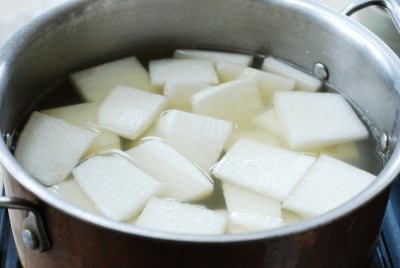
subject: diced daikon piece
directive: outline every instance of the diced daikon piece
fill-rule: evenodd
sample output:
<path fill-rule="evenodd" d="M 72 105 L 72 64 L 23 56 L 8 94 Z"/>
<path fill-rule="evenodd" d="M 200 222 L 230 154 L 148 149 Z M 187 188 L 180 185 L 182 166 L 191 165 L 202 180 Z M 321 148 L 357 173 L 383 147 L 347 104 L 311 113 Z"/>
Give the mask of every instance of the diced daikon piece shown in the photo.
<path fill-rule="evenodd" d="M 242 138 L 246 138 L 258 141 L 264 143 L 279 147 L 281 146 L 281 143 L 279 139 L 275 136 L 267 132 L 263 129 L 256 127 L 248 125 L 243 125 L 245 126 L 239 126 L 233 129 L 233 130 L 228 140 L 225 145 L 225 149 L 226 151 L 230 149 L 238 140 Z"/>
<path fill-rule="evenodd" d="M 104 100 L 99 108 L 98 117 L 98 123 L 103 127 L 128 139 L 135 139 L 141 135 L 153 122 L 165 107 L 167 103 L 166 97 L 160 95 L 147 92 L 133 88 L 122 86 L 118 86 L 110 92 L 110 93 Z"/>
<path fill-rule="evenodd" d="M 224 83 L 218 85 L 204 90 L 197 93 L 192 96 L 192 109 L 194 113 L 196 113 L 234 122 L 247 122 L 256 115 L 262 112 L 264 108 L 262 100 L 255 80 L 249 79 L 245 79 L 241 80 L 236 80 Z"/>
<path fill-rule="evenodd" d="M 356 143 L 354 142 L 345 142 L 347 143 L 342 143 L 321 148 L 313 150 L 307 152 L 319 154 L 326 154 L 333 157 L 354 165 L 353 163 L 359 159 L 360 157 L 360 152 L 358 147 Z"/>
<path fill-rule="evenodd" d="M 73 175 L 83 190 L 94 202 L 99 210 L 107 217 L 113 220 L 128 220 L 137 215 L 149 199 L 160 192 L 162 187 L 161 183 L 156 180 L 138 168 L 128 159 L 118 154 L 111 154 L 109 155 L 97 155 L 90 158 L 83 162 L 73 170 Z"/>
<path fill-rule="evenodd" d="M 161 140 L 153 137 L 149 137 L 143 139 L 139 145 L 132 148 L 125 152 L 133 158 L 136 165 L 153 177 L 161 182 L 165 186 L 161 194 L 163 197 L 172 198 L 182 201 L 193 201 L 198 200 L 207 196 L 213 191 L 213 183 L 210 176 L 179 153 L 173 148 Z"/>
<path fill-rule="evenodd" d="M 215 84 L 219 83 L 218 77 L 212 62 L 208 60 L 194 59 L 180 59 L 166 58 L 168 59 L 151 60 L 149 64 L 149 70 L 152 84 L 162 86 L 169 81 L 190 82 L 210 84 Z"/>
<path fill-rule="evenodd" d="M 303 220 L 303 218 L 297 214 L 292 211 L 284 209 L 282 209 L 282 218 L 286 226 L 289 225 L 295 224 Z"/>
<path fill-rule="evenodd" d="M 281 212 L 281 201 L 260 194 L 232 184 L 224 182 L 222 186 L 223 188 L 223 192 L 229 216 L 229 226 L 237 226 L 248 231 L 255 231 L 269 229 L 279 227 L 283 225 L 283 222 Z"/>
<path fill-rule="evenodd" d="M 265 104 L 269 104 L 270 103 L 275 92 L 280 91 L 289 91 L 294 90 L 295 80 L 279 75 L 252 68 L 248 67 L 244 69 L 244 70 L 240 76 L 242 78 L 255 79 L 258 84 L 258 88 Z"/>
<path fill-rule="evenodd" d="M 178 109 L 186 111 L 191 111 L 191 103 L 190 103 L 192 95 L 206 88 L 211 87 L 208 84 L 193 82 L 170 81 L 165 83 L 164 88 L 164 94 L 167 98 L 169 108 L 174 109 Z"/>
<path fill-rule="evenodd" d="M 260 114 L 254 118 L 252 122 L 257 126 L 267 131 L 273 135 L 278 138 L 280 138 L 284 137 L 284 132 L 278 117 L 274 108 L 271 108 L 266 111 Z"/>
<path fill-rule="evenodd" d="M 52 192 L 65 201 L 85 211 L 88 211 L 92 213 L 100 215 L 101 213 L 98 211 L 93 202 L 82 189 L 76 181 L 72 177 L 65 180 L 48 188 Z"/>
<path fill-rule="evenodd" d="M 367 138 L 369 134 L 367 129 L 352 108 L 340 94 L 334 93 L 289 92 L 276 92 L 274 99 L 274 106 L 285 133 L 288 144 L 294 149 L 312 147 L 319 147 L 331 145 L 344 142 L 362 140 Z"/>
<path fill-rule="evenodd" d="M 93 130 L 98 133 L 96 137 L 91 144 L 84 154 L 85 156 L 106 150 L 113 149 L 120 149 L 121 147 L 120 140 L 119 136 L 115 134 L 100 128 L 97 125 L 97 116 L 100 103 L 82 103 L 73 105 L 65 106 L 44 110 L 42 112 L 55 117 L 59 118 L 68 122 L 88 129 Z"/>
<path fill-rule="evenodd" d="M 253 58 L 251 55 L 238 53 L 219 51 L 200 50 L 196 49 L 179 49 L 174 51 L 174 58 L 181 58 L 202 59 L 211 60 L 215 64 L 222 62 L 227 62 L 235 64 L 239 66 L 249 66 L 252 64 Z"/>
<path fill-rule="evenodd" d="M 329 211 L 343 204 L 348 201 L 363 190 L 374 180 L 375 176 L 363 170 L 357 168 L 344 162 L 326 155 L 321 155 L 317 161 L 295 188 L 291 194 L 286 198 L 283 204 L 284 208 L 291 210 L 305 217 L 311 217 L 319 215 Z"/>
<path fill-rule="evenodd" d="M 216 68 L 219 79 L 221 83 L 223 82 L 227 82 L 235 79 L 241 74 L 246 67 L 234 63 L 228 62 L 219 62 L 216 64 Z"/>
<path fill-rule="evenodd" d="M 174 148 L 184 156 L 198 165 L 203 169 L 206 170 L 217 161 L 221 154 L 225 144 L 232 130 L 233 126 L 232 122 L 217 119 L 201 115 L 175 110 L 168 110 L 161 115 L 157 122 L 157 125 L 153 134 L 165 140 L 165 142 Z"/>
<path fill-rule="evenodd" d="M 81 157 L 96 136 L 95 132 L 71 124 L 63 120 L 38 112 L 33 112 L 19 137 L 15 153 L 15 156 L 23 168 L 39 181 L 46 185 L 52 185 L 63 181 L 79 161 Z"/>
<path fill-rule="evenodd" d="M 224 234 L 227 220 L 226 213 L 210 210 L 202 206 L 183 203 L 174 200 L 164 199 L 152 198 L 143 210 L 136 222 L 136 226 L 162 231 L 178 233 L 211 235 Z"/>
<path fill-rule="evenodd" d="M 217 164 L 213 166 L 211 172 L 215 177 L 227 182 L 238 185 L 250 190 L 281 200 L 285 199 L 302 177 L 315 161 L 315 157 L 310 155 L 301 154 L 248 139 L 244 138 L 236 142 Z"/>
<path fill-rule="evenodd" d="M 302 71 L 297 68 L 290 65 L 280 60 L 276 59 L 272 57 L 268 57 L 264 59 L 262 67 L 263 70 L 273 73 L 288 77 L 296 80 L 295 89 L 299 90 L 310 91 L 316 91 L 320 88 L 322 84 L 320 80 L 313 76 Z"/>
<path fill-rule="evenodd" d="M 153 92 L 157 92 L 157 89 L 151 85 L 149 75 L 147 71 L 135 57 L 129 57 L 93 67 L 71 74 L 70 79 L 81 95 L 88 101 L 102 101 L 115 86 L 122 85 L 132 87 Z"/>

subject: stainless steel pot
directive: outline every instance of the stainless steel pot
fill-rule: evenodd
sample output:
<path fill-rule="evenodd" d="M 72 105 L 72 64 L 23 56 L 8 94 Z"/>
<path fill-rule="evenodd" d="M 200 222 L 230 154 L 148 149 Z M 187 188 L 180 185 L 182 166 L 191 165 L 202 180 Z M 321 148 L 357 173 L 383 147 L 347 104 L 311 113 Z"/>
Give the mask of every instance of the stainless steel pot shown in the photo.
<path fill-rule="evenodd" d="M 390 185 L 399 172 L 400 164 L 399 138 L 400 86 L 400 61 L 384 43 L 347 17 L 311 1 L 288 0 L 282 1 L 236 0 L 91 0 L 73 2 L 46 14 L 15 35 L 0 51 L 0 128 L 5 141 L 0 143 L 0 159 L 4 168 L 1 174 L 5 181 L 6 197 L 0 198 L 0 205 L 23 210 L 10 210 L 11 223 L 21 261 L 24 267 L 234 267 L 366 267 L 371 261 L 385 209 Z M 28 113 L 47 88 L 73 71 L 127 55 L 157 52 L 175 48 L 192 48 L 208 48 L 262 54 L 271 54 L 293 63 L 315 74 L 340 90 L 361 112 L 372 127 L 380 152 L 388 162 L 375 181 L 364 191 L 349 202 L 331 212 L 295 225 L 279 229 L 248 234 L 212 236 L 180 235 L 146 230 L 111 221 L 85 212 L 59 199 L 47 190 L 21 168 L 11 153 L 16 131 L 20 129 Z M 366 1 L 372 3 L 381 1 Z"/>

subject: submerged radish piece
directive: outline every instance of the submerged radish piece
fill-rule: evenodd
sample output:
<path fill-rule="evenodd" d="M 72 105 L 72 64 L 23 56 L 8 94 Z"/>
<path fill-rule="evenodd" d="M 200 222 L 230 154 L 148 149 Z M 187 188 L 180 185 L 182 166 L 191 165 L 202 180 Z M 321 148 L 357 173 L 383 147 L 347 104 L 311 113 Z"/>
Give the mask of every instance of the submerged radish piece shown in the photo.
<path fill-rule="evenodd" d="M 245 54 L 236 53 L 219 51 L 204 50 L 194 49 L 176 49 L 173 56 L 175 58 L 198 59 L 202 59 L 211 60 L 215 64 L 223 62 L 227 62 L 235 65 L 244 67 L 251 65 L 253 61 L 253 57 L 251 55 Z"/>
<path fill-rule="evenodd" d="M 222 180 L 279 200 L 284 200 L 290 193 L 302 177 L 315 161 L 315 157 L 313 156 L 294 152 L 255 141 L 246 138 L 242 138 L 233 145 L 230 149 L 212 169 L 212 174 L 217 178 Z"/>
<path fill-rule="evenodd" d="M 185 111 L 192 111 L 191 101 L 191 97 L 196 93 L 210 87 L 208 84 L 193 82 L 170 81 L 165 83 L 163 93 L 166 97 L 168 101 L 168 107 L 172 109 L 179 109 Z"/>
<path fill-rule="evenodd" d="M 84 153 L 95 138 L 97 133 L 88 130 L 79 126 L 73 125 L 63 120 L 38 112 L 33 112 L 25 126 L 18 140 L 18 145 L 15 152 L 15 156 L 24 169 L 39 181 L 45 185 L 52 185 L 60 182 L 64 180 L 79 161 Z"/>
<path fill-rule="evenodd" d="M 123 156 L 115 154 L 109 155 L 97 155 L 88 159 L 83 162 L 73 170 L 73 176 L 86 194 L 93 200 L 99 210 L 107 217 L 113 220 L 129 220 L 139 213 L 149 199 L 160 192 L 162 184 L 144 172 Z"/>
<path fill-rule="evenodd" d="M 274 106 L 283 128 L 289 145 L 294 149 L 312 147 L 321 147 L 334 144 L 365 139 L 370 135 L 368 131 L 352 108 L 340 94 L 334 93 L 287 92 L 277 92 L 274 97 Z"/>
<path fill-rule="evenodd" d="M 69 76 L 72 83 L 85 100 L 91 102 L 102 101 L 115 86 L 122 85 L 132 87 L 156 93 L 157 89 L 151 85 L 148 71 L 147 71 L 135 57 L 129 57 L 96 66 L 80 71 L 74 73 Z"/>
<path fill-rule="evenodd" d="M 109 95 L 105 98 L 100 107 L 98 113 L 98 123 L 105 128 L 128 139 L 135 139 L 139 137 L 153 122 L 166 105 L 167 102 L 165 97 L 157 94 L 150 93 L 136 89 L 122 86 L 118 86 L 111 91 Z"/>
<path fill-rule="evenodd" d="M 225 144 L 233 128 L 233 124 L 229 121 L 221 120 L 206 116 L 175 110 L 168 110 L 160 116 L 157 122 L 156 129 L 153 135 L 160 137 L 168 144 L 174 148 L 188 159 L 194 162 L 202 168 L 202 169 L 207 170 L 217 161 L 221 154 Z"/>
<path fill-rule="evenodd" d="M 162 141 L 153 137 L 149 137 L 142 140 L 140 144 L 125 152 L 132 157 L 136 165 L 159 181 L 165 186 L 161 194 L 163 197 L 172 198 L 183 201 L 191 201 L 198 200 L 207 196 L 213 191 L 213 183 L 210 177 L 198 167 L 184 157 L 169 145 Z"/>
<path fill-rule="evenodd" d="M 326 155 L 321 155 L 317 162 L 311 168 L 289 196 L 284 200 L 283 207 L 299 214 L 305 217 L 310 217 L 322 214 L 343 204 L 359 193 L 369 185 L 374 180 L 375 176 L 363 170 L 357 168 L 346 163 Z"/>
<path fill-rule="evenodd" d="M 168 59 L 152 60 L 149 64 L 149 69 L 152 85 L 163 86 L 167 82 L 171 81 L 188 82 L 192 82 L 210 84 L 215 84 L 220 83 L 214 67 L 211 61 L 207 60 L 195 59 L 174 59 L 170 58 Z"/>
<path fill-rule="evenodd" d="M 153 229 L 161 231 L 165 231 L 178 233 L 195 234 L 212 235 L 223 234 L 225 231 L 227 219 L 226 213 L 210 210 L 203 206 L 184 203 L 172 200 L 153 198 L 148 203 L 136 221 L 136 225 L 141 227 Z"/>

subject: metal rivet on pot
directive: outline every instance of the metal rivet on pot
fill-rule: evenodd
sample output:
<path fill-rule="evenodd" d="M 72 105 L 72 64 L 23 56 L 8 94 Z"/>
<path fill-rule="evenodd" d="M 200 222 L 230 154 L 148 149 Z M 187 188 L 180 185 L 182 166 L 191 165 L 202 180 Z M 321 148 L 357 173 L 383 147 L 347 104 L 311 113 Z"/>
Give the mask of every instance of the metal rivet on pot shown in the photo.
<path fill-rule="evenodd" d="M 323 80 L 327 80 L 329 76 L 329 74 L 328 70 L 324 64 L 317 62 L 319 63 L 315 63 L 313 69 L 313 73 L 318 79 Z"/>
<path fill-rule="evenodd" d="M 385 133 L 383 133 L 380 138 L 379 143 L 379 148 L 378 148 L 381 153 L 386 153 L 388 149 L 389 145 L 389 139 L 387 134 Z"/>
<path fill-rule="evenodd" d="M 35 250 L 35 249 L 39 248 L 40 244 L 38 239 L 36 235 L 32 230 L 28 229 L 23 229 L 22 232 L 22 237 L 25 244 L 27 246 L 31 249 Z"/>

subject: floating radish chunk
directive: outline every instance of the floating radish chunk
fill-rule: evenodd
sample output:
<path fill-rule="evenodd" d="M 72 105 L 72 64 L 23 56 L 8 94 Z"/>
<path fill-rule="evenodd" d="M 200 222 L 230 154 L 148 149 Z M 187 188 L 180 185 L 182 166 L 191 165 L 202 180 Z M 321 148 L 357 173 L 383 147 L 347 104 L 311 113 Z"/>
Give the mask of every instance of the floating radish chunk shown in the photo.
<path fill-rule="evenodd" d="M 160 191 L 162 184 L 144 172 L 123 156 L 116 154 L 110 155 L 97 155 L 90 158 L 83 162 L 73 170 L 73 176 L 85 192 L 94 202 L 99 210 L 107 217 L 113 220 L 128 220 L 137 215 L 149 199 Z"/>
<path fill-rule="evenodd" d="M 59 118 L 68 122 L 97 132 L 97 135 L 87 150 L 84 154 L 85 156 L 106 150 L 113 149 L 120 149 L 121 145 L 119 136 L 103 129 L 100 129 L 97 124 L 97 116 L 100 103 L 82 103 L 73 105 L 65 106 L 44 110 L 42 112 L 49 115 Z"/>
<path fill-rule="evenodd" d="M 125 152 L 134 159 L 135 164 L 147 173 L 159 181 L 164 185 L 164 191 L 160 194 L 164 197 L 172 198 L 183 201 L 191 201 L 198 200 L 207 196 L 213 191 L 213 182 L 209 176 L 171 147 L 164 142 L 156 138 L 149 137 L 142 140 L 142 142 L 137 146 Z"/>
<path fill-rule="evenodd" d="M 244 69 L 244 70 L 240 76 L 242 78 L 255 79 L 258 84 L 258 88 L 265 104 L 269 104 L 271 101 L 273 96 L 276 91 L 289 91 L 294 90 L 295 80 L 279 75 L 252 68 L 248 67 Z"/>
<path fill-rule="evenodd" d="M 53 185 L 47 189 L 52 192 L 65 201 L 83 210 L 91 212 L 98 215 L 102 214 L 98 211 L 93 202 L 85 192 L 81 188 L 77 182 L 73 178 L 69 178 L 64 181 L 60 183 Z"/>
<path fill-rule="evenodd" d="M 367 138 L 369 134 L 367 129 L 363 124 L 351 107 L 341 95 L 336 93 L 287 92 L 276 92 L 274 99 L 274 106 L 281 123 L 283 127 L 288 144 L 294 149 L 312 147 L 320 147 L 344 142 L 362 140 Z"/>
<path fill-rule="evenodd" d="M 255 125 L 267 131 L 273 135 L 278 138 L 284 137 L 284 132 L 282 128 L 281 124 L 274 108 L 271 108 L 266 111 L 255 117 L 252 121 Z"/>
<path fill-rule="evenodd" d="M 271 197 L 281 200 L 285 199 L 302 177 L 315 161 L 315 157 L 283 149 L 248 139 L 244 138 L 236 142 L 217 164 L 213 167 L 211 171 L 214 176 L 222 180 Z"/>
<path fill-rule="evenodd" d="M 170 81 L 165 83 L 164 88 L 164 95 L 167 99 L 169 108 L 174 109 L 180 109 L 186 111 L 191 111 L 191 99 L 192 95 L 206 88 L 211 87 L 208 84 L 193 82 Z"/>
<path fill-rule="evenodd" d="M 262 112 L 264 108 L 262 100 L 255 80 L 249 79 L 244 79 L 242 80 L 236 80 L 224 83 L 218 85 L 204 90 L 197 93 L 192 96 L 192 108 L 194 113 L 205 115 L 225 120 L 237 122 L 247 122 L 256 115 Z"/>
<path fill-rule="evenodd" d="M 229 226 L 231 226 L 235 229 L 239 228 L 248 231 L 253 231 L 269 229 L 279 227 L 283 225 L 283 221 L 281 216 L 281 203 L 279 200 L 272 198 L 247 190 L 244 188 L 228 183 L 224 182 L 222 186 L 226 205 L 229 215 Z"/>
<path fill-rule="evenodd" d="M 136 89 L 122 86 L 118 86 L 110 92 L 110 93 L 104 100 L 99 108 L 98 117 L 98 123 L 103 127 L 128 139 L 135 139 L 141 135 L 153 122 L 166 105 L 167 102 L 165 97 L 160 95 L 151 93 Z"/>
<path fill-rule="evenodd" d="M 237 53 L 218 51 L 199 50 L 193 49 L 179 49 L 174 51 L 174 58 L 181 58 L 202 59 L 211 60 L 215 64 L 223 62 L 226 62 L 234 64 L 238 66 L 249 66 L 252 64 L 253 58 L 251 55 Z"/>
<path fill-rule="evenodd" d="M 320 88 L 322 84 L 320 80 L 315 77 L 300 70 L 299 69 L 279 60 L 272 57 L 268 57 L 264 59 L 262 67 L 263 70 L 273 73 L 291 78 L 296 80 L 295 89 L 299 90 L 310 91 L 316 91 Z"/>
<path fill-rule="evenodd" d="M 283 204 L 284 208 L 291 210 L 305 217 L 310 217 L 322 214 L 343 204 L 348 201 L 364 189 L 374 180 L 375 176 L 367 172 L 350 165 L 346 163 L 326 155 L 321 155 L 318 160 L 286 199 Z"/>
<path fill-rule="evenodd" d="M 227 219 L 226 213 L 210 210 L 202 206 L 183 203 L 173 200 L 152 198 L 147 204 L 138 218 L 136 222 L 136 225 L 141 227 L 163 231 L 178 233 L 195 234 L 212 235 L 223 234 L 225 231 Z"/>
<path fill-rule="evenodd" d="M 216 64 L 216 68 L 217 72 L 220 82 L 227 82 L 236 79 L 243 71 L 246 67 L 234 63 L 228 62 L 219 62 Z"/>
<path fill-rule="evenodd" d="M 247 126 L 242 128 L 243 127 L 239 126 L 235 128 L 234 128 L 228 140 L 225 145 L 225 151 L 229 150 L 238 140 L 242 138 L 246 138 L 254 140 L 271 145 L 280 147 L 281 143 L 279 139 L 275 136 L 274 135 L 269 133 L 262 129 L 253 126 L 251 127 Z"/>
<path fill-rule="evenodd" d="M 174 148 L 184 156 L 198 165 L 203 169 L 206 170 L 217 161 L 221 154 L 225 144 L 232 130 L 233 126 L 231 122 L 217 119 L 201 115 L 175 110 L 168 110 L 161 115 L 157 122 L 154 135 L 158 136 L 165 140 L 165 142 Z"/>
<path fill-rule="evenodd" d="M 282 209 L 282 218 L 284 222 L 284 225 L 291 225 L 299 222 L 303 220 L 303 218 L 297 214 L 292 211 L 284 209 Z"/>
<path fill-rule="evenodd" d="M 71 74 L 70 79 L 72 83 L 83 97 L 88 101 L 102 101 L 115 86 L 122 85 L 132 87 L 153 92 L 157 92 L 156 88 L 151 85 L 149 75 L 147 71 L 135 57 L 129 57 L 100 65 Z"/>
<path fill-rule="evenodd" d="M 149 70 L 152 84 L 154 85 L 163 86 L 166 82 L 171 81 L 188 82 L 192 82 L 210 84 L 215 84 L 220 83 L 214 67 L 211 61 L 207 60 L 195 59 L 179 59 L 167 58 L 169 59 L 152 60 L 149 64 Z"/>
<path fill-rule="evenodd" d="M 71 124 L 63 120 L 38 112 L 33 112 L 23 130 L 19 138 L 15 153 L 15 156 L 23 168 L 39 181 L 46 185 L 52 185 L 63 181 L 79 161 L 81 157 L 96 136 L 95 132 Z"/>

